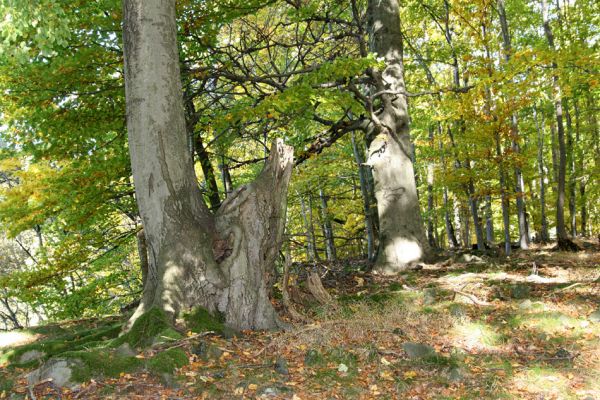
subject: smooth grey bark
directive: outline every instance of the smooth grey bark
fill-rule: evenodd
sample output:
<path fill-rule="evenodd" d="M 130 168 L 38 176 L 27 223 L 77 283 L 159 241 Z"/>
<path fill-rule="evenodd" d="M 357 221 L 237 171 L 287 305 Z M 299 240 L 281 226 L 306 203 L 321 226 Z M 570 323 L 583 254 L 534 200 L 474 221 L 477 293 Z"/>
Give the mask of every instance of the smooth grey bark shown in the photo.
<path fill-rule="evenodd" d="M 373 212 L 375 208 L 371 206 L 369 193 L 367 171 L 364 162 L 361 150 L 359 150 L 354 133 L 352 133 L 351 141 L 352 140 L 353 151 L 358 170 L 360 189 L 363 202 L 363 207 L 365 222 L 365 229 L 367 241 L 367 257 L 370 262 L 374 262 L 375 250 L 375 242 L 374 229 Z"/>
<path fill-rule="evenodd" d="M 492 200 L 490 195 L 486 195 L 485 200 L 485 207 L 486 229 L 486 239 L 487 243 L 492 244 L 494 243 L 494 232 L 493 221 L 492 204 Z"/>
<path fill-rule="evenodd" d="M 434 221 L 435 217 L 434 198 L 434 183 L 435 165 L 431 160 L 427 165 L 427 234 L 429 245 L 433 248 L 437 247 L 435 235 L 435 225 Z M 429 142 L 433 151 L 435 144 L 435 140 L 434 127 L 429 125 Z"/>
<path fill-rule="evenodd" d="M 327 197 L 324 193 L 322 187 L 319 190 L 319 195 L 321 203 L 321 217 L 325 240 L 326 257 L 328 261 L 335 261 L 337 258 L 333 229 L 329 213 L 328 206 L 328 201 Z"/>
<path fill-rule="evenodd" d="M 409 119 L 402 56 L 402 39 L 400 27 L 399 5 L 397 0 L 368 0 L 367 23 L 370 50 L 385 61 L 386 66 L 383 70 L 371 69 L 371 75 L 375 83 L 374 91 L 371 95 L 374 106 L 379 105 L 378 110 L 371 110 L 369 131 L 369 135 L 372 139 L 369 145 L 367 163 L 372 169 L 374 179 L 380 227 L 378 253 L 375 264 L 375 271 L 384 274 L 394 274 L 404 270 L 429 257 L 431 250 L 425 236 L 422 218 L 420 212 L 411 153 L 412 147 L 409 131 Z"/>
<path fill-rule="evenodd" d="M 128 131 L 130 156 L 137 200 L 148 247 L 148 277 L 140 304 L 127 326 L 152 307 L 158 307 L 173 319 L 183 310 L 196 306 L 223 313 L 227 324 L 238 329 L 269 329 L 279 327 L 281 323 L 269 301 L 266 283 L 282 240 L 287 189 L 292 167 L 292 149 L 279 141 L 274 144 L 267 164 L 255 182 L 233 191 L 214 216 L 204 204 L 194 171 L 191 153 L 188 148 L 178 56 L 175 0 L 125 0 L 123 28 Z"/>
<path fill-rule="evenodd" d="M 567 163 L 569 175 L 568 180 L 568 199 L 569 215 L 571 234 L 573 237 L 577 236 L 576 205 L 576 172 L 574 151 L 573 134 L 573 124 L 569 106 L 569 102 L 567 98 L 563 98 L 563 108 L 565 112 L 565 116 L 567 129 L 566 131 L 567 135 L 567 143 L 566 147 L 567 151 Z"/>
<path fill-rule="evenodd" d="M 533 110 L 537 134 L 538 151 L 537 152 L 537 163 L 539 179 L 540 205 L 540 217 L 541 221 L 540 234 L 540 239 L 543 244 L 549 241 L 548 224 L 546 213 L 546 199 L 545 201 L 546 191 L 544 161 L 544 143 L 543 118 L 541 123 L 538 121 L 537 108 L 534 104 Z"/>
<path fill-rule="evenodd" d="M 559 248 L 569 248 L 572 243 L 566 230 L 564 214 L 565 194 L 566 168 L 567 159 L 566 154 L 565 135 L 563 121 L 562 94 L 558 74 L 554 72 L 552 78 L 552 92 L 554 100 L 554 105 L 558 144 L 558 163 L 556 221 L 557 239 Z M 555 51 L 554 36 L 550 24 L 547 4 L 546 0 L 542 0 L 543 27 L 548 45 L 551 51 Z M 558 65 L 553 60 L 551 68 L 555 71 Z"/>

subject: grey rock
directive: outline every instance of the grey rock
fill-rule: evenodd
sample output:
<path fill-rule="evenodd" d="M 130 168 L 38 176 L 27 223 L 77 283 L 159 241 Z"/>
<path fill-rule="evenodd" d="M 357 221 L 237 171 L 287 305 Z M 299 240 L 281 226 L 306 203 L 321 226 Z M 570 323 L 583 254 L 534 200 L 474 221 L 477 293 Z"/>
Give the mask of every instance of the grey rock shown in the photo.
<path fill-rule="evenodd" d="M 598 308 L 598 309 L 591 314 L 590 314 L 588 318 L 591 322 L 600 323 L 600 308 Z"/>
<path fill-rule="evenodd" d="M 123 343 L 122 345 L 118 346 L 115 350 L 115 354 L 125 357 L 132 357 L 136 356 L 136 353 L 131 347 L 128 343 Z"/>
<path fill-rule="evenodd" d="M 471 254 L 464 254 L 459 258 L 459 262 L 466 263 L 483 263 L 484 261 L 482 258 Z"/>
<path fill-rule="evenodd" d="M 280 390 L 276 387 L 265 387 L 260 389 L 257 393 L 258 396 L 261 397 L 265 398 L 279 396 L 280 394 Z"/>
<path fill-rule="evenodd" d="M 319 363 L 322 359 L 322 357 L 318 350 L 310 349 L 305 353 L 304 364 L 307 366 L 313 366 Z"/>
<path fill-rule="evenodd" d="M 437 291 L 433 288 L 428 288 L 424 290 L 423 304 L 426 305 L 430 305 L 434 304 L 437 300 Z"/>
<path fill-rule="evenodd" d="M 28 386 L 33 387 L 42 381 L 51 380 L 58 387 L 65 387 L 72 388 L 78 385 L 72 378 L 73 371 L 82 367 L 82 363 L 78 360 L 64 359 L 51 359 L 39 368 L 31 372 L 27 376 Z"/>
<path fill-rule="evenodd" d="M 510 296 L 515 299 L 524 299 L 530 296 L 531 291 L 529 286 L 522 284 L 516 284 L 511 286 L 510 291 Z"/>
<path fill-rule="evenodd" d="M 287 361 L 282 357 L 278 357 L 274 365 L 274 368 L 277 373 L 284 375 L 289 375 L 289 370 L 287 365 Z"/>
<path fill-rule="evenodd" d="M 448 372 L 448 379 L 452 382 L 458 382 L 462 381 L 464 377 L 463 374 L 462 370 L 458 367 L 451 367 Z"/>
<path fill-rule="evenodd" d="M 411 358 L 425 358 L 430 357 L 435 355 L 436 353 L 434 348 L 426 344 L 419 343 L 407 342 L 402 345 L 403 349 L 407 354 Z"/>
<path fill-rule="evenodd" d="M 524 310 L 528 310 L 532 308 L 533 307 L 533 303 L 530 299 L 526 299 L 519 304 L 519 309 Z"/>
<path fill-rule="evenodd" d="M 31 350 L 24 352 L 19 358 L 19 363 L 22 364 L 32 361 L 40 360 L 46 356 L 46 353 L 36 350 Z"/>

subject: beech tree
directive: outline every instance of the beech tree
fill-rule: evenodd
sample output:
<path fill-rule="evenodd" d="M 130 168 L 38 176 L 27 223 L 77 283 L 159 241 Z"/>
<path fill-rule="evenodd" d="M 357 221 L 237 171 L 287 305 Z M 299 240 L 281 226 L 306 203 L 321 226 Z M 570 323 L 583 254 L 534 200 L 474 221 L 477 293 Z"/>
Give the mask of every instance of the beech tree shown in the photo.
<path fill-rule="evenodd" d="M 402 37 L 400 27 L 399 6 L 397 0 L 370 0 L 368 6 L 368 29 L 370 37 L 370 50 L 386 61 L 384 70 L 372 69 L 372 77 L 375 83 L 373 92 L 370 97 L 374 101 L 380 102 L 380 109 L 373 111 L 372 103 L 368 136 L 373 137 L 369 146 L 367 163 L 373 170 L 375 189 L 380 225 L 380 240 L 375 270 L 385 274 L 393 274 L 405 269 L 430 256 L 430 247 L 426 239 L 418 199 L 412 159 L 412 144 L 410 139 L 408 107 L 404 79 L 404 68 L 402 58 Z"/>
<path fill-rule="evenodd" d="M 124 36 L 127 121 L 131 162 L 137 200 L 148 246 L 148 277 L 144 288 L 142 300 L 131 321 L 156 306 L 174 319 L 180 311 L 200 305 L 212 312 L 222 312 L 227 324 L 238 329 L 271 329 L 281 325 L 268 297 L 267 278 L 281 243 L 285 218 L 287 189 L 293 161 L 292 149 L 279 141 L 273 144 L 269 158 L 261 174 L 253 183 L 239 188 L 228 196 L 215 213 L 210 212 L 202 199 L 187 142 L 177 42 L 175 0 L 125 0 L 124 5 Z"/>

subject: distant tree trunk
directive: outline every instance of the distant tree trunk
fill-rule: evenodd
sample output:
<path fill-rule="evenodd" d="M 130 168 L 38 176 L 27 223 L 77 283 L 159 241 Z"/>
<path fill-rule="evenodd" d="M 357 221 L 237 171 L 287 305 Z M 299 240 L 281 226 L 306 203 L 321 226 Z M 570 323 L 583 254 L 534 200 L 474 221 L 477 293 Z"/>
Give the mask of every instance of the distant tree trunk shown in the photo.
<path fill-rule="evenodd" d="M 565 115 L 567 128 L 567 163 L 569 172 L 568 185 L 568 194 L 569 202 L 568 200 L 570 223 L 571 234 L 574 238 L 577 234 L 576 213 L 576 174 L 574 148 L 575 146 L 573 142 L 573 125 L 571 115 L 569 108 L 569 102 L 567 98 L 563 98 L 563 107 L 565 111 Z"/>
<path fill-rule="evenodd" d="M 335 261 L 337 258 L 336 250 L 335 246 L 333 229 L 330 218 L 328 209 L 327 198 L 323 191 L 320 187 L 319 193 L 321 204 L 321 216 L 323 227 L 325 239 L 326 249 L 326 256 L 328 261 Z"/>
<path fill-rule="evenodd" d="M 435 234 L 434 221 L 435 217 L 434 198 L 434 177 L 435 165 L 431 160 L 427 165 L 427 235 L 429 244 L 432 248 L 436 248 L 437 246 L 435 238 Z M 429 126 L 429 140 L 431 149 L 434 150 L 435 143 L 434 139 L 434 130 L 433 126 Z"/>
<path fill-rule="evenodd" d="M 527 249 L 529 245 L 529 235 L 526 217 L 526 207 L 524 197 L 524 189 L 521 169 L 518 165 L 514 167 L 515 179 L 515 185 L 517 212 L 519 225 L 519 234 L 520 238 L 519 242 L 521 249 Z M 504 0 L 497 0 L 497 6 L 501 28 L 506 62 L 510 61 L 512 51 L 511 38 L 504 4 Z M 518 121 L 516 111 L 511 115 L 511 123 L 512 145 L 513 150 L 516 154 L 520 154 Z"/>
<path fill-rule="evenodd" d="M 420 212 L 411 153 L 412 149 L 409 133 L 409 119 L 403 74 L 402 49 L 398 0 L 369 0 L 367 22 L 370 39 L 370 50 L 386 61 L 386 67 L 381 71 L 374 69 L 370 71 L 375 83 L 374 96 L 381 100 L 381 110 L 370 115 L 371 119 L 369 134 L 372 138 L 369 147 L 368 164 L 372 167 L 380 222 L 379 247 L 375 268 L 377 272 L 385 274 L 395 274 L 429 257 L 431 250 L 425 236 L 422 218 Z"/>
<path fill-rule="evenodd" d="M 363 206 L 365 221 L 365 228 L 367 240 L 367 256 L 369 261 L 373 263 L 375 254 L 375 242 L 374 229 L 373 212 L 375 208 L 371 206 L 368 184 L 368 179 L 366 167 L 363 159 L 362 154 L 357 145 L 354 133 L 352 133 L 352 143 L 354 155 L 357 164 L 361 194 L 363 201 Z"/>
<path fill-rule="evenodd" d="M 225 197 L 229 197 L 233 190 L 233 185 L 230 172 L 229 171 L 229 167 L 223 156 L 221 164 L 220 163 L 219 168 L 221 172 L 221 178 L 225 193 Z"/>
<path fill-rule="evenodd" d="M 585 237 L 587 234 L 587 206 L 586 185 L 587 183 L 585 169 L 586 167 L 583 148 L 584 148 L 581 142 L 581 126 L 580 119 L 581 115 L 577 98 L 574 98 L 574 108 L 576 120 L 576 138 L 575 142 L 577 147 L 577 158 L 578 170 L 581 177 L 579 179 L 579 188 L 581 208 L 580 220 L 581 224 L 581 235 Z M 591 123 L 590 124 L 590 129 L 594 129 Z"/>
<path fill-rule="evenodd" d="M 287 188 L 293 163 L 292 149 L 278 141 L 273 146 L 267 164 L 255 181 L 234 191 L 221 206 L 215 215 L 211 214 L 204 202 L 198 186 L 187 141 L 178 56 L 175 0 L 124 0 L 124 23 L 125 75 L 129 147 L 137 200 L 148 247 L 148 276 L 140 305 L 130 320 L 130 324 L 152 307 L 158 307 L 173 319 L 183 310 L 198 306 L 222 313 L 228 325 L 238 329 L 269 329 L 282 326 L 268 297 L 267 283 L 282 241 L 285 217 Z"/>
<path fill-rule="evenodd" d="M 494 233 L 493 222 L 492 203 L 491 196 L 487 195 L 485 199 L 485 205 L 486 227 L 486 239 L 487 243 L 492 244 L 494 243 Z"/>
<path fill-rule="evenodd" d="M 554 105 L 557 126 L 559 155 L 556 215 L 556 223 L 558 247 L 562 249 L 571 250 L 575 247 L 566 230 L 564 214 L 565 192 L 567 153 L 565 142 L 565 137 L 563 121 L 562 95 L 558 75 L 555 71 L 552 78 Z M 542 0 L 543 27 L 549 48 L 555 52 L 554 38 L 552 30 L 550 25 L 546 0 Z M 552 66 L 553 71 L 557 69 L 557 64 L 553 61 Z"/>
<path fill-rule="evenodd" d="M 215 211 L 220 207 L 221 201 L 219 196 L 219 192 L 214 169 L 202 140 L 201 135 L 195 135 L 195 143 L 194 147 L 203 172 L 204 178 L 205 179 L 207 196 L 209 201 L 211 210 Z"/>
<path fill-rule="evenodd" d="M 449 246 L 452 248 L 458 248 L 459 244 L 457 239 L 455 230 L 452 221 L 450 211 L 451 213 L 451 206 L 449 202 L 448 193 L 448 187 L 444 184 L 443 191 L 444 220 L 445 222 L 446 233 L 448 240 Z M 444 151 L 442 142 L 441 140 L 439 145 L 443 170 L 446 171 L 446 159 L 444 155 Z M 438 121 L 438 128 L 437 126 L 439 137 L 442 133 L 442 125 Z"/>
<path fill-rule="evenodd" d="M 319 259 L 318 254 L 316 247 L 316 241 L 315 237 L 314 226 L 312 222 L 312 210 L 310 210 L 311 206 L 309 204 L 308 208 L 303 197 L 299 193 L 300 199 L 301 209 L 301 213 L 303 220 L 305 229 L 307 261 L 311 262 L 315 261 Z"/>
<path fill-rule="evenodd" d="M 143 229 L 138 231 L 136 235 L 138 251 L 138 256 L 140 260 L 140 267 L 142 274 L 142 288 L 144 288 L 147 282 L 149 268 L 148 253 L 147 243 Z"/>
<path fill-rule="evenodd" d="M 544 158 L 544 143 L 543 118 L 541 124 L 538 120 L 537 109 L 534 104 L 533 110 L 537 133 L 538 150 L 537 155 L 538 172 L 540 185 L 540 210 L 541 220 L 540 239 L 543 244 L 549 241 L 548 224 L 546 214 L 546 207 L 545 194 L 546 190 L 545 183 Z"/>

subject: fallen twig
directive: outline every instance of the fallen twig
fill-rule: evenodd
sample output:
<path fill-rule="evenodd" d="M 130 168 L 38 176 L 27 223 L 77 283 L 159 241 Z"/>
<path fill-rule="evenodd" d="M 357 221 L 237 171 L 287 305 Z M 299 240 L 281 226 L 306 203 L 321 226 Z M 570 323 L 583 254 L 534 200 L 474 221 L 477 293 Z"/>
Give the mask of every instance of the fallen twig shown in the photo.
<path fill-rule="evenodd" d="M 459 294 L 467 298 L 473 302 L 475 304 L 481 306 L 490 306 L 493 304 L 479 299 L 474 295 L 470 294 L 459 290 L 453 289 L 454 294 Z"/>

